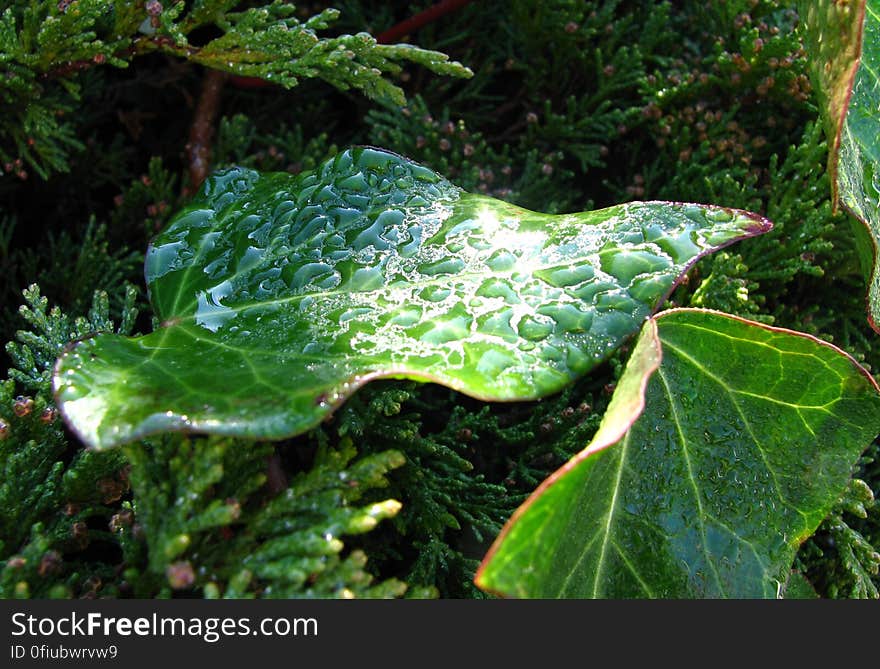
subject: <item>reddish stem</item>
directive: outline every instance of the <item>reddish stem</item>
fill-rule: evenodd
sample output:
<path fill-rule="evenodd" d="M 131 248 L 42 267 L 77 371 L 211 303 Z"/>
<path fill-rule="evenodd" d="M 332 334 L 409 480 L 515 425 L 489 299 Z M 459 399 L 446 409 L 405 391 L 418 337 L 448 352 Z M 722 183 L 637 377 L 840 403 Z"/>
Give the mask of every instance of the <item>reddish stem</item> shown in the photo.
<path fill-rule="evenodd" d="M 219 111 L 219 107 L 222 89 L 227 78 L 226 74 L 217 70 L 210 69 L 206 71 L 200 96 L 186 147 L 189 166 L 190 183 L 193 190 L 197 190 L 207 176 L 210 168 L 211 152 L 211 143 L 213 138 L 215 125 Z"/>
<path fill-rule="evenodd" d="M 435 21 L 441 17 L 470 3 L 473 0 L 442 0 L 426 10 L 399 23 L 377 36 L 377 43 L 388 44 L 397 41 L 401 38 L 416 31 L 425 25 Z"/>

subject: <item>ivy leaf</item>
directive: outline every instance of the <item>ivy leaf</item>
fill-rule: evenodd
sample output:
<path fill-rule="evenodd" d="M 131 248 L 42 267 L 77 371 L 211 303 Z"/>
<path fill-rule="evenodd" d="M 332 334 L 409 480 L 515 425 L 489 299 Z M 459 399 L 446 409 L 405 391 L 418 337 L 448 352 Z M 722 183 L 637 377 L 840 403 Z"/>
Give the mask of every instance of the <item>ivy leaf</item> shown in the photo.
<path fill-rule="evenodd" d="M 835 208 L 839 202 L 860 222 L 856 229 L 856 240 L 862 265 L 868 280 L 868 318 L 873 329 L 880 332 L 880 268 L 877 263 L 878 247 L 880 243 L 880 113 L 880 0 L 805 0 L 800 3 L 806 46 L 810 56 L 811 69 L 829 141 L 829 158 L 828 169 L 832 185 L 832 198 Z"/>
<path fill-rule="evenodd" d="M 58 403 L 71 428 L 89 445 L 103 447 L 166 430 L 189 430 L 266 438 L 285 438 L 315 426 L 362 384 L 379 377 L 410 378 L 441 383 L 475 397 L 490 400 L 529 399 L 552 393 L 597 364 L 641 325 L 691 263 L 707 251 L 770 228 L 768 222 L 752 214 L 716 207 L 663 203 L 631 203 L 593 212 L 553 216 L 531 212 L 485 196 L 468 194 L 426 168 L 394 154 L 371 148 L 344 151 L 312 172 L 294 176 L 234 168 L 211 177 L 195 201 L 172 221 L 147 252 L 146 275 L 151 301 L 162 326 L 154 333 L 135 338 L 101 335 L 77 343 L 59 358 L 54 379 Z"/>
<path fill-rule="evenodd" d="M 717 312 L 684 309 L 665 312 L 647 322 L 592 444 L 545 481 L 510 519 L 483 562 L 476 578 L 479 587 L 505 595 L 524 597 L 583 597 L 636 598 L 777 597 L 788 580 L 796 550 L 830 511 L 845 488 L 855 461 L 880 430 L 880 395 L 872 378 L 844 352 L 807 335 L 773 328 Z"/>

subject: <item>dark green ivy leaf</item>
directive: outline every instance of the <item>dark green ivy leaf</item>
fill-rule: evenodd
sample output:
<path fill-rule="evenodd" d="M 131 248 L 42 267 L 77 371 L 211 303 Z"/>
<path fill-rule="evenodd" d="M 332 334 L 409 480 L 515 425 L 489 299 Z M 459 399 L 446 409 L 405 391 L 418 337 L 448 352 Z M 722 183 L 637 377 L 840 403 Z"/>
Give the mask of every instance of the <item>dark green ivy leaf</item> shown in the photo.
<path fill-rule="evenodd" d="M 777 597 L 784 593 L 798 546 L 813 533 L 841 496 L 858 457 L 880 431 L 880 396 L 875 382 L 853 359 L 834 347 L 804 334 L 773 328 L 715 312 L 686 309 L 665 312 L 647 322 L 592 443 L 544 482 L 511 518 L 485 559 L 476 579 L 481 588 L 512 597 L 638 598 Z"/>
<path fill-rule="evenodd" d="M 598 211 L 554 216 L 531 212 L 492 198 L 466 193 L 430 170 L 397 155 L 370 147 L 343 152 L 313 171 L 296 176 L 232 169 L 209 178 L 196 200 L 170 223 L 148 250 L 145 276 L 161 328 L 136 339 L 103 334 L 77 343 L 59 359 L 54 380 L 59 406 L 71 427 L 88 444 L 101 448 L 163 430 L 189 430 L 266 438 L 285 438 L 315 426 L 362 384 L 379 377 L 409 378 L 440 383 L 487 401 L 529 399 L 552 393 L 593 367 L 642 326 L 690 264 L 706 252 L 769 228 L 768 222 L 752 214 L 718 207 L 654 202 L 625 204 Z"/>
<path fill-rule="evenodd" d="M 810 57 L 811 69 L 829 142 L 829 167 L 834 205 L 840 202 L 856 219 L 855 237 L 862 265 L 868 280 L 868 321 L 880 333 L 880 267 L 877 260 L 880 243 L 880 0 L 803 0 L 800 4 L 806 46 Z"/>

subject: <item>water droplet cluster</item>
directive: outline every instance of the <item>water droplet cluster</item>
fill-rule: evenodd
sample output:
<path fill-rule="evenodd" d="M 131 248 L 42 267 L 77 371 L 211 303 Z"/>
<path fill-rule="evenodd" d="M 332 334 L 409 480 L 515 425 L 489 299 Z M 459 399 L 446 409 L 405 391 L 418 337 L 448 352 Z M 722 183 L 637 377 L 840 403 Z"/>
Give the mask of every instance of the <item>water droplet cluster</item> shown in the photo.
<path fill-rule="evenodd" d="M 77 350 L 80 364 L 91 356 L 140 371 L 125 375 L 102 364 L 102 379 L 121 396 L 136 396 L 147 414 L 137 430 L 166 428 L 289 434 L 291 423 L 312 424 L 362 383 L 378 375 L 397 375 L 434 380 L 479 397 L 502 399 L 530 398 L 553 392 L 597 364 L 638 328 L 690 263 L 706 251 L 747 234 L 755 222 L 729 210 L 663 203 L 631 203 L 600 211 L 554 216 L 535 213 L 486 196 L 468 194 L 433 172 L 393 153 L 358 147 L 339 154 L 315 170 L 295 176 L 234 168 L 208 178 L 201 195 L 172 221 L 147 252 L 146 275 L 153 305 L 166 327 L 137 340 L 103 338 L 81 344 Z M 83 411 L 95 415 L 102 409 L 83 396 L 96 375 L 72 365 L 65 393 L 81 399 Z M 145 357 L 150 367 L 145 381 L 141 365 Z"/>

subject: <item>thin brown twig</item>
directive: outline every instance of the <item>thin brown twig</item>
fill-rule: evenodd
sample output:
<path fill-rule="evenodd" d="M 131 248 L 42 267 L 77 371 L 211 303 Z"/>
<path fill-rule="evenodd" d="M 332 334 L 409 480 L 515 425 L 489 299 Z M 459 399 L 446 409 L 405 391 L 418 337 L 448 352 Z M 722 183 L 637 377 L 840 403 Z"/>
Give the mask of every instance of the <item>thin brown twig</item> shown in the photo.
<path fill-rule="evenodd" d="M 209 172 L 211 160 L 211 145 L 213 138 L 215 126 L 219 111 L 222 90 L 228 75 L 217 70 L 209 69 L 205 73 L 200 96 L 189 135 L 189 140 L 186 146 L 188 160 L 191 189 L 195 190 L 199 188 Z"/>
<path fill-rule="evenodd" d="M 376 37 L 377 43 L 386 44 L 394 42 L 449 13 L 469 4 L 473 0 L 442 0 L 431 7 L 393 26 Z"/>

